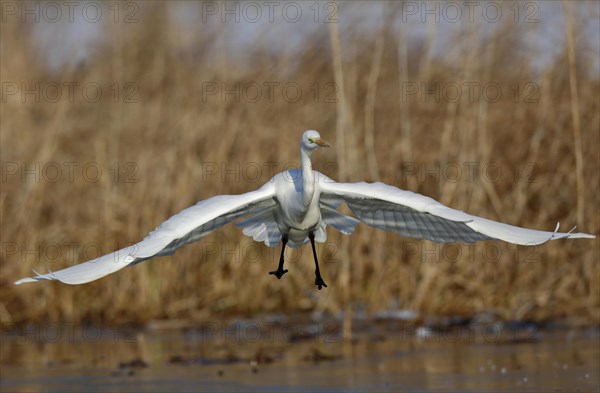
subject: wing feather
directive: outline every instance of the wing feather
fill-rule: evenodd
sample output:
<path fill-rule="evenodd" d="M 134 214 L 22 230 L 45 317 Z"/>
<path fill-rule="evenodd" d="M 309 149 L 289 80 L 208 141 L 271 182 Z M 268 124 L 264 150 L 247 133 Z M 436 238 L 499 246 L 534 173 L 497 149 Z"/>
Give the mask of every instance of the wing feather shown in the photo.
<path fill-rule="evenodd" d="M 381 183 L 338 183 L 330 181 L 319 182 L 322 198 L 330 203 L 344 201 L 356 217 L 366 224 L 381 229 L 398 233 L 404 236 L 441 242 L 462 242 L 471 243 L 476 241 L 497 239 L 521 245 L 535 245 L 559 238 L 594 238 L 595 236 L 583 233 L 560 233 L 557 226 L 556 231 L 542 231 L 523 228 L 502 223 L 475 216 L 448 207 L 428 197 Z"/>
<path fill-rule="evenodd" d="M 196 241 L 233 220 L 274 205 L 274 187 L 272 183 L 267 183 L 258 190 L 239 195 L 220 195 L 201 201 L 173 216 L 159 226 L 140 242 L 131 246 L 83 263 L 57 271 L 18 280 L 15 284 L 45 280 L 56 280 L 69 284 L 81 284 L 101 278 L 126 266 L 144 261 L 157 256 L 171 255 L 177 250 L 187 244 Z"/>

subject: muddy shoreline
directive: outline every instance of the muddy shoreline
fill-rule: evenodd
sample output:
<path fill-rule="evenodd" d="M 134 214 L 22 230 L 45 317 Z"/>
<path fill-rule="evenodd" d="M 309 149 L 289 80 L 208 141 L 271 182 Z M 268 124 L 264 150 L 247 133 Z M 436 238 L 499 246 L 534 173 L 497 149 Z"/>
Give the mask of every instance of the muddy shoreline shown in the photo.
<path fill-rule="evenodd" d="M 309 320 L 292 320 L 271 318 L 207 322 L 197 326 L 165 329 L 166 325 L 151 324 L 141 329 L 131 326 L 127 328 L 72 327 L 69 332 L 66 326 L 30 327 L 3 331 L 0 358 L 2 369 L 1 391 L 162 391 L 166 390 L 193 391 L 386 391 L 596 391 L 600 385 L 600 329 L 596 327 L 567 327 L 548 324 L 544 326 L 528 322 L 472 321 L 448 324 L 422 324 L 394 319 L 381 319 L 377 321 L 354 320 L 351 340 L 344 340 L 342 324 L 337 319 Z"/>

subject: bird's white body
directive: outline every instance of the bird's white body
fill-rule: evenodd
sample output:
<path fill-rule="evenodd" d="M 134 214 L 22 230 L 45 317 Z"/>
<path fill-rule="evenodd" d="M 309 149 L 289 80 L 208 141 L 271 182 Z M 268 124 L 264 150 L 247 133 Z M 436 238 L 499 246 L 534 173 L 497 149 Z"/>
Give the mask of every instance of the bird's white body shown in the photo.
<path fill-rule="evenodd" d="M 289 170 L 276 175 L 271 180 L 275 187 L 275 197 L 278 202 L 276 206 L 275 217 L 279 229 L 281 233 L 287 233 L 290 242 L 290 246 L 298 246 L 305 243 L 308 238 L 308 232 L 318 229 L 322 222 L 320 207 L 319 203 L 320 195 L 318 188 L 314 186 L 314 181 L 307 187 L 304 181 L 307 178 L 306 171 L 298 170 Z M 310 178 L 315 177 L 311 169 Z"/>
<path fill-rule="evenodd" d="M 322 220 L 320 206 L 320 187 L 314 182 L 322 180 L 321 174 L 312 171 L 311 155 L 317 149 L 309 147 L 303 138 L 301 142 L 301 169 L 284 171 L 271 179 L 275 187 L 275 197 L 277 201 L 276 215 L 275 217 L 281 233 L 287 234 L 291 247 L 306 243 L 309 232 L 320 228 Z M 320 135 L 315 132 L 314 138 L 320 139 Z"/>
<path fill-rule="evenodd" d="M 226 224 L 244 218 L 235 224 L 242 227 L 244 234 L 271 247 L 278 245 L 280 241 L 293 247 L 301 246 L 309 240 L 323 243 L 326 239 L 326 227 L 330 225 L 345 234 L 351 234 L 359 223 L 411 237 L 439 242 L 474 242 L 482 240 L 500 240 L 523 245 L 534 245 L 561 238 L 595 238 L 585 233 L 560 233 L 557 226 L 554 232 L 527 229 L 489 220 L 447 207 L 430 198 L 381 183 L 338 183 L 311 168 L 311 155 L 320 147 L 329 147 L 316 131 L 310 130 L 304 133 L 301 140 L 301 169 L 285 171 L 276 175 L 258 190 L 239 195 L 220 195 L 201 201 L 168 219 L 140 242 L 132 246 L 65 269 L 18 280 L 16 284 L 45 280 L 57 280 L 70 284 L 80 284 L 95 280 L 127 266 L 159 256 L 170 255 L 186 244 L 194 242 Z M 346 204 L 356 217 L 347 216 L 336 210 L 342 203 Z M 319 287 L 326 286 L 320 276 L 313 245 L 317 278 L 315 282 Z M 274 273 L 280 279 L 283 272 L 283 250 L 279 267 Z"/>

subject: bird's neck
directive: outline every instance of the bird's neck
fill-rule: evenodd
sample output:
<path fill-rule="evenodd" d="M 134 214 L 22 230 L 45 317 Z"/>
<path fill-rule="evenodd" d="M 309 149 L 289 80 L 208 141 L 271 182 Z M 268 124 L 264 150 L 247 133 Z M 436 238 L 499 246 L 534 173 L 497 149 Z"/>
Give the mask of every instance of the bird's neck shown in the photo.
<path fill-rule="evenodd" d="M 301 148 L 301 155 L 302 177 L 302 201 L 304 206 L 308 207 L 310 204 L 313 198 L 315 186 L 314 183 L 314 175 L 312 169 L 311 157 L 311 153 Z"/>

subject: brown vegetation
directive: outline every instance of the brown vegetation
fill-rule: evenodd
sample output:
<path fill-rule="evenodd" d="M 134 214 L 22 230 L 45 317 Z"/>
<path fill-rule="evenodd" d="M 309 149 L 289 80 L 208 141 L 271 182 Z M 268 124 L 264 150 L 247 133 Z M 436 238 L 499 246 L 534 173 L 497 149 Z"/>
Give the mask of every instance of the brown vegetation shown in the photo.
<path fill-rule="evenodd" d="M 18 95 L 8 97 L 1 110 L 1 149 L 3 168 L 1 200 L 0 318 L 3 322 L 92 321 L 110 324 L 158 319 L 204 320 L 213 316 L 316 310 L 334 312 L 361 306 L 370 312 L 394 308 L 412 308 L 424 315 L 455 314 L 470 316 L 490 309 L 506 319 L 569 319 L 586 323 L 600 323 L 600 270 L 597 240 L 556 241 L 532 249 L 495 243 L 456 247 L 406 239 L 363 226 L 349 239 L 330 229 L 328 243 L 320 247 L 323 276 L 329 287 L 319 293 L 313 285 L 313 263 L 308 247 L 288 255 L 290 273 L 278 281 L 266 273 L 275 265 L 279 250 L 256 245 L 232 224 L 170 257 L 155 259 L 81 287 L 52 282 L 14 287 L 13 282 L 35 270 L 58 269 L 136 242 L 169 216 L 198 201 L 217 194 L 245 192 L 257 188 L 275 172 L 298 161 L 298 141 L 302 131 L 315 127 L 335 148 L 317 153 L 314 167 L 341 181 L 381 181 L 430 196 L 452 207 L 511 224 L 551 231 L 559 220 L 564 231 L 577 223 L 579 231 L 600 234 L 599 76 L 588 64 L 597 55 L 577 26 L 558 57 L 538 71 L 531 65 L 538 53 L 523 49 L 521 37 L 535 34 L 535 26 L 508 23 L 484 40 L 472 25 L 460 29 L 442 56 L 429 49 L 441 33 L 434 30 L 417 46 L 390 26 L 395 14 L 374 34 L 357 34 L 344 26 L 320 26 L 306 41 L 304 51 L 271 53 L 266 42 L 256 42 L 251 56 L 235 57 L 218 49 L 229 38 L 227 29 L 194 32 L 197 37 L 186 51 L 176 44 L 185 37 L 160 6 L 145 8 L 141 24 L 114 27 L 106 44 L 90 49 L 94 53 L 85 63 L 73 63 L 57 72 L 47 71 L 37 53 L 29 24 L 2 23 L 2 80 L 28 84 L 73 81 L 98 83 L 105 91 L 100 101 L 23 102 Z M 264 96 L 252 103 L 242 86 L 295 82 L 304 93 L 296 103 L 276 88 L 273 101 Z M 241 84 L 242 99 L 202 94 L 208 83 Z M 481 86 L 496 82 L 504 93 L 497 100 L 481 96 Z M 53 183 L 50 162 L 62 167 L 64 178 Z M 480 83 L 472 100 L 467 97 L 466 81 Z M 40 181 L 23 173 L 23 166 L 35 169 L 39 162 Z M 422 86 L 447 90 L 421 98 Z M 72 183 L 67 177 L 67 163 L 78 163 Z M 110 88 L 116 81 L 121 95 L 116 104 Z M 122 102 L 131 88 L 137 88 L 133 103 Z M 454 102 L 452 87 L 462 86 L 462 97 Z M 87 178 L 79 171 L 88 163 L 94 163 Z M 17 163 L 19 172 L 9 175 L 7 163 Z M 402 98 L 402 91 L 416 87 L 420 92 Z M 575 122 L 572 91 L 578 94 Z M 52 258 L 56 244 L 64 258 Z M 103 173 L 93 182 L 95 166 Z M 577 222 L 578 209 L 583 212 L 583 222 Z M 227 167 L 238 175 L 225 174 Z"/>

